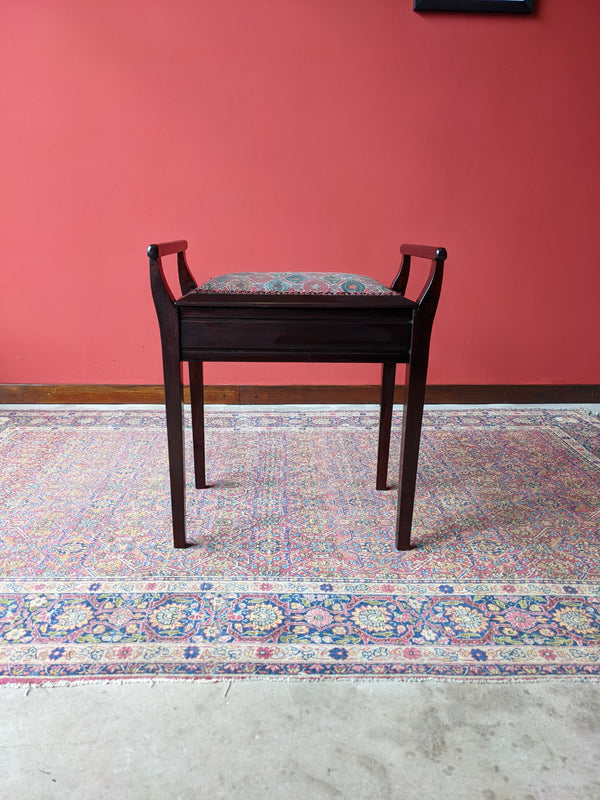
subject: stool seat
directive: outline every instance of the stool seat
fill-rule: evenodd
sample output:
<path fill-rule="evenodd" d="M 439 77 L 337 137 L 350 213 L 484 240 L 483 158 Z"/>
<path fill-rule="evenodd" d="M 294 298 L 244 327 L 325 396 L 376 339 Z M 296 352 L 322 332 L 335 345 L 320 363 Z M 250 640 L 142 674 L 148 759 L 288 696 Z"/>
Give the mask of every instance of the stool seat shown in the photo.
<path fill-rule="evenodd" d="M 174 547 L 186 548 L 185 469 L 182 362 L 188 362 L 189 368 L 195 481 L 196 489 L 208 489 L 205 463 L 203 362 L 223 361 L 380 363 L 382 367 L 379 432 L 375 487 L 386 490 L 396 364 L 406 364 L 407 383 L 404 403 L 396 527 L 396 548 L 409 550 L 431 330 L 440 294 L 446 249 L 417 245 L 401 245 L 401 268 L 389 287 L 371 277 L 353 273 L 313 271 L 235 272 L 219 275 L 199 284 L 190 271 L 186 259 L 187 241 L 176 241 L 148 246 L 152 292 L 159 323 L 162 345 Z M 430 261 L 429 278 L 416 301 L 405 297 L 412 257 Z M 162 257 L 176 254 L 181 295 L 177 299 L 169 287 L 162 265 Z"/>
<path fill-rule="evenodd" d="M 371 277 L 351 273 L 311 272 L 243 272 L 229 273 L 217 276 L 202 284 L 193 293 L 235 294 L 304 295 L 365 295 L 374 296 L 398 294 L 393 290 Z"/>

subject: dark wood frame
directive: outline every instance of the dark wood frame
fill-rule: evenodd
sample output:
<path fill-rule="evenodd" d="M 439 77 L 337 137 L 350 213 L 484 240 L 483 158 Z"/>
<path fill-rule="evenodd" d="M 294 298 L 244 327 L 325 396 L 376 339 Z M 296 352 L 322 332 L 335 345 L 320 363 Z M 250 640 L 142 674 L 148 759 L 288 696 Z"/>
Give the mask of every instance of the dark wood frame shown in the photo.
<path fill-rule="evenodd" d="M 174 544 L 176 548 L 187 547 L 185 532 L 185 477 L 182 362 L 189 362 L 195 484 L 198 489 L 208 488 L 205 467 L 203 361 L 267 361 L 381 363 L 380 419 L 376 475 L 376 489 L 386 489 L 396 367 L 398 363 L 406 364 L 407 381 L 403 415 L 396 529 L 396 548 L 409 550 L 431 331 L 441 290 L 446 249 L 419 245 L 402 245 L 402 264 L 391 286 L 395 295 L 290 295 L 200 293 L 186 261 L 187 241 L 176 241 L 148 246 L 151 287 L 159 324 L 162 346 Z M 430 261 L 430 274 L 416 302 L 404 297 L 413 257 Z M 176 299 L 165 277 L 161 258 L 176 254 L 182 297 Z"/>
<path fill-rule="evenodd" d="M 533 10 L 534 0 L 414 0 L 413 11 L 468 11 L 485 12 L 508 13 L 531 13 Z"/>

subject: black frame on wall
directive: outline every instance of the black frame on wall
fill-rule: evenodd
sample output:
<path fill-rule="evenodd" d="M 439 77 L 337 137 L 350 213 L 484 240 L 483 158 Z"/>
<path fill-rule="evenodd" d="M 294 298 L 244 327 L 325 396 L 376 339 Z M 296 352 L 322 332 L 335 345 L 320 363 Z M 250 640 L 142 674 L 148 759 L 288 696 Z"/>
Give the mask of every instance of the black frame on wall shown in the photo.
<path fill-rule="evenodd" d="M 511 13 L 530 13 L 533 9 L 534 0 L 414 0 L 413 11 L 469 11 Z"/>

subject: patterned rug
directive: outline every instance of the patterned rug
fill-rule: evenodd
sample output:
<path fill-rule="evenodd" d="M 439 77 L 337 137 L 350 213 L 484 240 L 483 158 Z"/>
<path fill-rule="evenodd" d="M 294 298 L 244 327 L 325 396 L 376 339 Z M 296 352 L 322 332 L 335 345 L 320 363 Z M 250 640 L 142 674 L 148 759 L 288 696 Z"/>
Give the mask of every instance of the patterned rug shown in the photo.
<path fill-rule="evenodd" d="M 374 490 L 377 412 L 371 408 L 259 410 L 245 407 L 207 408 L 208 491 L 193 489 L 191 462 L 188 471 L 188 537 L 195 546 L 178 552 L 172 548 L 164 414 L 162 410 L 0 410 L 0 682 L 159 677 L 235 678 L 244 676 L 496 679 L 550 677 L 591 678 L 600 674 L 600 419 L 585 412 L 537 410 L 434 410 L 425 413 L 413 538 L 417 549 L 403 554 L 393 548 L 396 493 Z M 398 465 L 399 416 L 394 417 L 390 483 Z"/>

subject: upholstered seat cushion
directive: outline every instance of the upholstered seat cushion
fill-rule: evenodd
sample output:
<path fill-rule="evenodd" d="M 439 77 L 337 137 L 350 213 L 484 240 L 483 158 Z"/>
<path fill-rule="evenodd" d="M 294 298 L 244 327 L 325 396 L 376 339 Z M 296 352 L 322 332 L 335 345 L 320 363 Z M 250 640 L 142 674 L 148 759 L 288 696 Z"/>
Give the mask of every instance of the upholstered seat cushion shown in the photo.
<path fill-rule="evenodd" d="M 196 292 L 203 293 L 234 294 L 263 294 L 336 295 L 396 295 L 390 288 L 370 277 L 348 273 L 310 272 L 241 272 L 220 275 L 199 286 Z"/>

